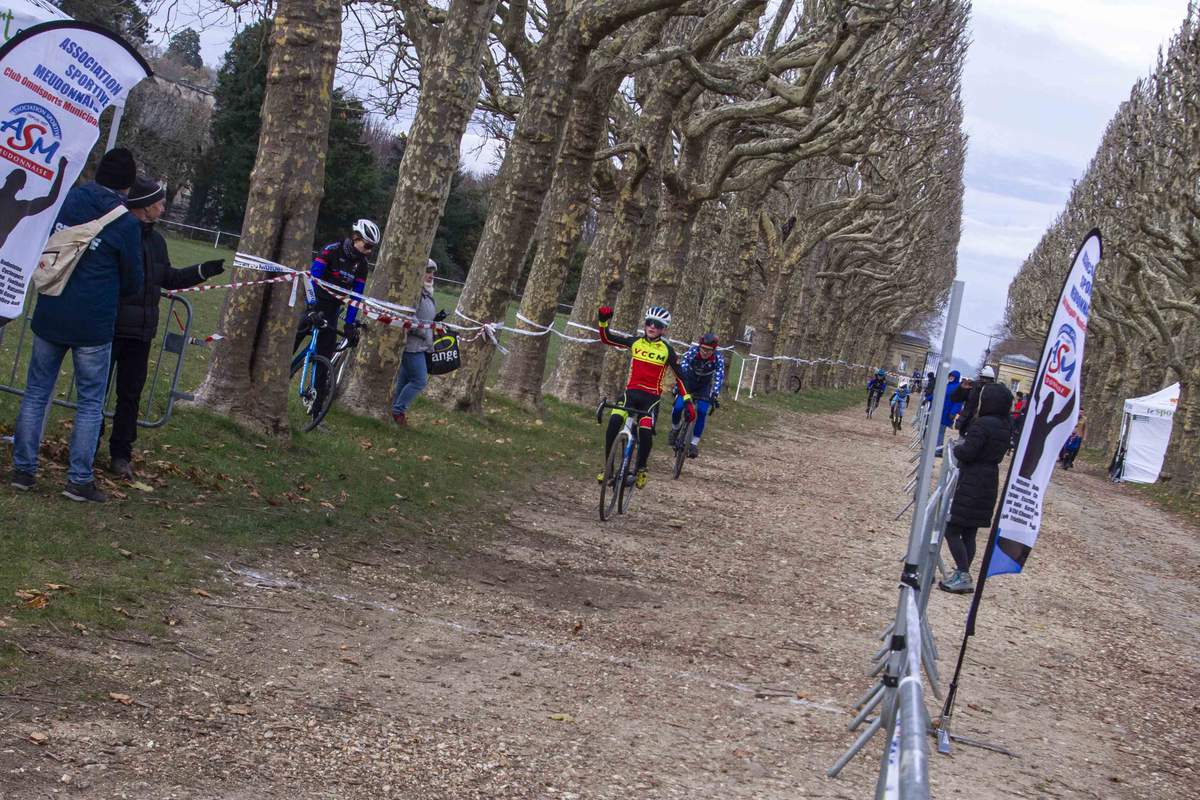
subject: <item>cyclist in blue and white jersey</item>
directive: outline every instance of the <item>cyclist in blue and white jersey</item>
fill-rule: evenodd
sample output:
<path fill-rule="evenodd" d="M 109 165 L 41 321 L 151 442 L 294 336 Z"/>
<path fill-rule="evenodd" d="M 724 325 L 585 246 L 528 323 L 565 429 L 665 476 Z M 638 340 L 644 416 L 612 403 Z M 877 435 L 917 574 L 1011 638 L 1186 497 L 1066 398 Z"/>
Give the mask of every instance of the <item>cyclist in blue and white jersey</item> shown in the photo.
<path fill-rule="evenodd" d="M 717 349 L 719 343 L 716 333 L 708 332 L 701 337 L 699 343 L 689 348 L 680 361 L 680 369 L 686 389 L 695 403 L 697 416 L 691 440 L 688 444 L 688 456 L 694 458 L 698 456 L 700 442 L 705 426 L 706 419 L 712 405 L 717 402 L 725 378 L 725 363 Z M 669 445 L 674 447 L 681 424 L 686 402 L 682 396 L 677 397 L 672 412 L 672 426 L 668 438 Z"/>

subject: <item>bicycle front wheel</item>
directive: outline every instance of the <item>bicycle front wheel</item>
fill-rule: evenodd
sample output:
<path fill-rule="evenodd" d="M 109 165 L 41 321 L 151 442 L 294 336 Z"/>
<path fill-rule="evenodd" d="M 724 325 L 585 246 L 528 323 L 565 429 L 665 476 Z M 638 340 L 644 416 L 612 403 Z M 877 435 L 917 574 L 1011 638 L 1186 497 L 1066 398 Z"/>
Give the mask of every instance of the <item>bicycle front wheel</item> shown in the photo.
<path fill-rule="evenodd" d="M 635 466 L 637 458 L 638 439 L 634 438 L 629 449 L 628 456 L 622 458 L 618 479 L 618 489 L 619 493 L 618 512 L 622 514 L 626 513 L 635 490 L 635 486 L 629 480 L 635 473 Z"/>
<path fill-rule="evenodd" d="M 346 349 L 336 351 L 331 360 L 333 376 L 332 380 L 333 394 L 334 399 L 340 396 L 343 390 L 348 372 L 351 351 Z"/>
<path fill-rule="evenodd" d="M 690 421 L 679 431 L 675 441 L 674 449 L 675 451 L 675 459 L 673 473 L 673 479 L 679 479 L 687 456 L 687 449 L 692 437 L 695 423 Z"/>
<path fill-rule="evenodd" d="M 333 402 L 333 370 L 329 360 L 323 356 L 315 355 L 308 359 L 306 369 L 304 359 L 300 359 L 299 363 L 293 363 L 292 380 L 297 402 L 289 404 L 293 426 L 307 433 L 318 426 L 326 415 Z"/>
<path fill-rule="evenodd" d="M 618 479 L 623 480 L 623 473 L 621 469 L 621 461 L 623 450 L 620 438 L 617 438 L 606 459 L 600 491 L 599 515 L 602 522 L 612 516 L 619 500 L 619 492 Z"/>

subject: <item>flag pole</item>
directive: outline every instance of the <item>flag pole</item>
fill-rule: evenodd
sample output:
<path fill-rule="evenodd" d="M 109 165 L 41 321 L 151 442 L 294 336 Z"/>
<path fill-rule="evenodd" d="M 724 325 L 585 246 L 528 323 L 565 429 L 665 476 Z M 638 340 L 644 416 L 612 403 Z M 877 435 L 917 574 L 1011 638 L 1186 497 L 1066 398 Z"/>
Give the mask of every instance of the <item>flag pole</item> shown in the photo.
<path fill-rule="evenodd" d="M 998 543 L 1000 523 L 1004 506 L 1003 501 L 1010 487 L 1013 473 L 1023 441 L 1019 440 L 1012 456 L 1003 486 L 1005 490 L 997 505 L 968 614 L 954 673 L 948 688 L 938 727 L 938 752 L 945 754 L 950 752 L 950 726 L 966 652 L 970 638 L 975 635 L 977 618 L 989 572 L 993 554 Z M 1037 393 L 1043 382 L 1048 362 L 1045 351 L 1047 344 L 1055 333 L 1054 329 L 1058 306 L 1062 302 L 1075 271 L 1075 267 L 1084 249 L 1093 236 L 1100 238 L 1099 229 L 1092 229 L 1083 239 L 1073 255 L 1062 284 L 1054 310 L 1050 315 L 1044 340 L 1042 357 L 1035 381 L 1031 388 L 1029 401 L 1024 414 L 1029 417 L 1036 399 L 1039 411 L 1043 402 L 1052 402 L 1047 398 Z"/>

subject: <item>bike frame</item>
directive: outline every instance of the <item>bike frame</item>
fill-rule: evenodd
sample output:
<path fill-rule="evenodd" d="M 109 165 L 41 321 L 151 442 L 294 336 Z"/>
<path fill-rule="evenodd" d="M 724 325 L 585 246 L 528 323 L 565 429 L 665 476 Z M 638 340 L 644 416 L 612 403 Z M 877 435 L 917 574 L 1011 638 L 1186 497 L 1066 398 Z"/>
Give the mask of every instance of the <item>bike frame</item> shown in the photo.
<path fill-rule="evenodd" d="M 316 355 L 317 341 L 317 334 L 322 328 L 313 326 L 309 332 L 310 337 L 309 342 L 306 348 L 298 387 L 298 396 L 303 399 L 305 392 L 310 386 L 311 376 L 315 376 L 315 366 L 312 359 Z"/>

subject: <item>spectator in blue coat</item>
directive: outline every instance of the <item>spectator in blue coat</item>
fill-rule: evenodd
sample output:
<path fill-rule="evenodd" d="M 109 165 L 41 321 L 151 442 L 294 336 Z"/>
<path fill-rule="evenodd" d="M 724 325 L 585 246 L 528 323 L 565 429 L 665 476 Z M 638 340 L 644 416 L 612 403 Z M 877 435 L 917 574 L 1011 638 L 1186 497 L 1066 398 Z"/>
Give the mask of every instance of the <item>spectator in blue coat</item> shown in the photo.
<path fill-rule="evenodd" d="M 40 295 L 32 320 L 32 347 L 26 383 L 15 425 L 12 486 L 23 491 L 34 488 L 42 431 L 61 366 L 68 351 L 72 354 L 77 400 L 77 407 L 70 446 L 68 478 L 63 494 L 74 501 L 103 502 L 108 498 L 96 487 L 92 468 L 100 432 L 119 298 L 140 291 L 143 281 L 143 261 L 139 221 L 127 212 L 108 225 L 96 236 L 78 262 L 59 296 Z M 120 205 L 136 177 L 136 163 L 128 150 L 120 148 L 107 152 L 99 164 L 94 181 L 70 190 L 57 217 L 55 230 L 94 221 Z"/>
<path fill-rule="evenodd" d="M 946 429 L 954 424 L 955 419 L 962 407 L 962 402 L 954 402 L 950 399 L 961 384 L 961 372 L 952 369 L 948 376 L 941 423 L 938 430 L 937 453 L 940 457 Z"/>

